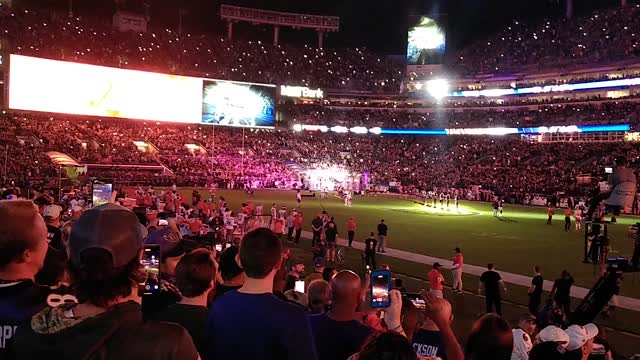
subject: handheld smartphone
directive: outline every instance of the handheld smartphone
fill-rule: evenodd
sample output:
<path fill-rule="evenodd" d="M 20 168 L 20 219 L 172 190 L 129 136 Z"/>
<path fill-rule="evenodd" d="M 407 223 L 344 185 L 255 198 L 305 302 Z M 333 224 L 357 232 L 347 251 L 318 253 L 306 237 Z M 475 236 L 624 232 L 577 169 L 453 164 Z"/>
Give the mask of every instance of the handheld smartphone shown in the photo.
<path fill-rule="evenodd" d="M 215 249 L 217 252 L 221 252 L 223 249 L 223 245 L 221 244 L 217 244 L 215 245 Z"/>
<path fill-rule="evenodd" d="M 370 304 L 371 308 L 385 308 L 390 306 L 390 297 L 389 295 L 391 283 L 391 276 L 390 271 L 386 270 L 376 270 L 371 272 L 370 283 Z"/>
<path fill-rule="evenodd" d="M 613 168 L 611 167 L 605 167 L 605 173 L 608 174 L 612 174 L 613 172 Z"/>
<path fill-rule="evenodd" d="M 227 249 L 231 247 L 232 245 L 232 243 L 231 242 L 227 242 L 224 244 L 224 248 Z"/>
<path fill-rule="evenodd" d="M 143 294 L 148 295 L 152 294 L 160 290 L 159 287 L 160 282 L 159 275 L 160 253 L 160 245 L 145 245 L 143 249 L 143 253 L 141 263 L 147 275 L 147 279 L 144 286 L 144 290 Z"/>
<path fill-rule="evenodd" d="M 158 222 L 158 226 L 167 226 L 169 225 L 168 220 L 164 219 L 159 219 Z"/>
<path fill-rule="evenodd" d="M 426 308 L 425 303 L 420 294 L 412 293 L 408 293 L 404 295 L 407 296 L 413 304 L 414 306 L 420 310 L 425 310 Z"/>
<path fill-rule="evenodd" d="M 93 207 L 101 205 L 109 202 L 111 198 L 113 191 L 113 184 L 109 183 L 94 183 L 92 190 L 92 205 Z"/>
<path fill-rule="evenodd" d="M 304 280 L 298 280 L 296 281 L 295 282 L 294 291 L 301 293 L 305 293 L 305 284 Z"/>

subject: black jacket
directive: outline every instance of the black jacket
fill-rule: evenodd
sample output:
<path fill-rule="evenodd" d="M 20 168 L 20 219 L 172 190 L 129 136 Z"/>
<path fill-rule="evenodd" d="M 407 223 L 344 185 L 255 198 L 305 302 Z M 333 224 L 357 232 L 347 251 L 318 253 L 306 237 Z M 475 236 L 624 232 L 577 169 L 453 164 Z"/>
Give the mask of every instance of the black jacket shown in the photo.
<path fill-rule="evenodd" d="M 47 308 L 33 317 L 31 323 L 19 327 L 15 338 L 14 347 L 18 359 L 45 359 L 50 358 L 71 360 L 76 359 L 129 359 L 133 360 L 148 359 L 175 359 L 196 360 L 198 355 L 191 337 L 184 328 L 176 324 L 156 322 L 143 322 L 140 305 L 131 301 L 113 306 L 105 313 L 73 323 L 73 318 L 64 318 L 60 315 L 63 310 L 72 310 L 72 306 L 66 305 L 59 309 Z"/>

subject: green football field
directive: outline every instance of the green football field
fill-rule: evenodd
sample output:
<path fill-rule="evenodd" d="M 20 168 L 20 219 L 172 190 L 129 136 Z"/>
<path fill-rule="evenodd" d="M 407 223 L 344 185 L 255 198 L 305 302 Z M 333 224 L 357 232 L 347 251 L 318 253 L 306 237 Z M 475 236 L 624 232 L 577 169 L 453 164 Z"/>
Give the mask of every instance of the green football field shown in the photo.
<path fill-rule="evenodd" d="M 355 217 L 357 225 L 356 241 L 363 241 L 383 218 L 389 227 L 388 247 L 448 259 L 453 256 L 453 248 L 459 245 L 463 250 L 466 263 L 484 267 L 488 262 L 496 263 L 498 270 L 530 276 L 534 265 L 541 265 L 545 279 L 552 280 L 564 269 L 568 269 L 576 279 L 577 285 L 590 288 L 596 280 L 593 266 L 582 263 L 584 240 L 583 232 L 563 232 L 563 213 L 557 209 L 552 226 L 546 225 L 546 209 L 506 205 L 503 220 L 492 217 L 491 203 L 461 202 L 460 211 L 469 215 L 458 215 L 432 211 L 412 202 L 387 196 L 373 196 L 355 197 L 351 208 L 347 208 L 341 200 L 334 196 L 327 200 L 305 197 L 300 208 L 304 215 L 304 230 L 310 231 L 312 218 L 324 209 L 335 218 L 342 238 L 346 238 L 346 221 L 351 216 Z M 598 318 L 596 322 L 609 328 L 609 341 L 617 353 L 628 356 L 636 353 L 640 345 L 640 313 L 619 308 L 610 319 Z M 455 295 L 445 288 L 445 297 L 452 303 L 456 319 L 453 326 L 462 344 L 475 318 L 484 311 L 483 299 L 473 294 L 477 291 L 478 279 L 475 275 L 464 274 L 465 296 Z M 242 191 L 216 191 L 217 196 L 223 195 L 233 211 L 239 209 L 242 202 L 250 199 L 257 205 L 262 204 L 267 215 L 273 203 L 279 208 L 284 205 L 289 209 L 297 206 L 294 191 L 257 191 L 251 199 Z M 426 287 L 428 266 L 402 259 L 378 255 L 378 264 L 390 264 L 394 277 L 403 279 L 407 290 L 414 292 Z M 504 298 L 503 311 L 506 319 L 513 321 L 526 311 L 527 287 L 508 284 L 509 293 Z M 633 242 L 626 235 L 628 225 L 636 222 L 636 217 L 619 218 L 620 225 L 610 225 L 609 230 L 615 255 L 630 256 Z M 364 270 L 360 260 L 361 252 L 355 249 L 346 249 L 343 263 L 335 266 L 339 269 L 347 268 L 360 272 Z M 312 271 L 310 241 L 306 240 L 300 245 L 291 245 L 295 256 L 302 256 L 308 265 L 307 272 Z M 640 297 L 640 288 L 628 274 L 622 288 L 622 295 Z M 191 200 L 191 189 L 184 188 L 180 191 Z M 209 191 L 202 188 L 201 195 L 208 197 Z M 445 277 L 450 284 L 449 273 L 445 272 Z"/>
<path fill-rule="evenodd" d="M 557 208 L 552 225 L 546 225 L 547 216 L 546 209 L 509 205 L 505 205 L 503 219 L 493 217 L 491 204 L 478 202 L 460 202 L 460 211 L 468 215 L 460 215 L 443 211 L 433 212 L 430 208 L 397 198 L 373 195 L 365 197 L 354 197 L 352 208 L 347 208 L 339 198 L 332 196 L 327 200 L 305 197 L 301 207 L 305 220 L 304 230 L 310 231 L 312 218 L 324 209 L 336 219 L 341 237 L 346 238 L 346 224 L 349 217 L 354 216 L 357 225 L 356 241 L 361 241 L 367 237 L 370 231 L 374 231 L 380 220 L 384 219 L 389 228 L 387 247 L 448 259 L 452 257 L 455 246 L 462 248 L 466 263 L 481 266 L 494 262 L 498 270 L 531 276 L 534 264 L 541 266 L 546 280 L 554 280 L 564 268 L 569 270 L 579 286 L 590 288 L 597 279 L 593 265 L 583 264 L 584 232 L 564 232 L 564 214 Z M 612 240 L 613 256 L 631 256 L 633 244 L 626 234 L 629 225 L 640 220 L 635 217 L 620 217 L 618 225 L 609 225 L 609 233 Z M 295 191 L 256 191 L 253 202 L 264 206 L 264 212 L 268 214 L 273 203 L 291 208 L 296 206 Z M 215 195 L 223 195 L 234 211 L 249 197 L 241 191 L 220 191 Z M 621 291 L 622 295 L 640 298 L 640 287 L 627 280 Z M 415 264 L 404 264 L 400 261 L 394 270 L 418 276 Z M 426 266 L 421 277 L 426 277 Z M 207 197 L 209 191 L 202 191 Z M 405 265 L 410 271 L 403 271 Z"/>

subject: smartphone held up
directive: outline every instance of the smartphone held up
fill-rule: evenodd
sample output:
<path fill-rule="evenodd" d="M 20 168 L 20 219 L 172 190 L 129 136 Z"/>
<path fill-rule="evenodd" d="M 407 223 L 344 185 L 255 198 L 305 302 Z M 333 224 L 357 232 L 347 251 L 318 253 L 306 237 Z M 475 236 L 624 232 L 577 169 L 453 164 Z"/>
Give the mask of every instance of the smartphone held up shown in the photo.
<path fill-rule="evenodd" d="M 390 271 L 386 270 L 375 270 L 370 273 L 370 306 L 373 308 L 384 308 L 389 307 L 391 303 L 389 293 L 391 289 L 391 276 Z"/>

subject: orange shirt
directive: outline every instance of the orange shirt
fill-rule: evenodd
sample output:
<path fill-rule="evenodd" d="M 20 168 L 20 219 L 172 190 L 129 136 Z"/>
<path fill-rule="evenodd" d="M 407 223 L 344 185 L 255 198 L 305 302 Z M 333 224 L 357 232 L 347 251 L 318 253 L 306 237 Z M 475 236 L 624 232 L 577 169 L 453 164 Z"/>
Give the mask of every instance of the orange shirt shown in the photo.
<path fill-rule="evenodd" d="M 564 210 L 566 211 L 564 212 L 566 217 L 571 217 L 572 214 L 571 209 L 568 208 Z"/>
<path fill-rule="evenodd" d="M 295 218 L 294 223 L 294 227 L 296 230 L 301 229 L 302 229 L 303 223 L 303 219 L 302 215 L 299 215 Z"/>
<path fill-rule="evenodd" d="M 202 227 L 202 223 L 200 219 L 193 219 L 189 224 L 189 229 L 190 229 L 192 233 L 199 233 Z"/>
<path fill-rule="evenodd" d="M 355 231 L 356 227 L 356 225 L 355 221 L 349 220 L 347 224 L 347 230 L 350 231 Z"/>
<path fill-rule="evenodd" d="M 282 233 L 284 228 L 284 224 L 282 221 L 278 219 L 275 223 L 274 226 L 274 231 L 276 234 L 280 234 Z"/>
<path fill-rule="evenodd" d="M 429 284 L 431 290 L 443 290 L 443 285 L 444 279 L 441 273 L 437 270 L 434 269 L 429 272 L 428 276 Z"/>
<path fill-rule="evenodd" d="M 463 256 L 460 252 L 458 255 L 457 253 L 453 259 L 453 264 L 457 264 L 460 266 L 457 268 L 461 270 L 464 262 L 464 260 Z"/>
<path fill-rule="evenodd" d="M 554 212 L 552 208 L 549 208 L 548 210 L 548 214 L 549 216 L 553 216 L 554 214 Z"/>

